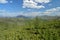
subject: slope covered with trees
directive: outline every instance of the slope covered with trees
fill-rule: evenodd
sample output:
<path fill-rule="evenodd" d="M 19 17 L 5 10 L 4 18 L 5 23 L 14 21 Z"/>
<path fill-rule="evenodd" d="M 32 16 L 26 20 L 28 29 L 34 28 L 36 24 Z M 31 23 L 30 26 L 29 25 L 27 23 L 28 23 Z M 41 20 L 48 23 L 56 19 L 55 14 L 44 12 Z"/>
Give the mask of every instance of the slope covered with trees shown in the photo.
<path fill-rule="evenodd" d="M 35 18 L 30 19 L 18 18 L 0 18 L 0 40 L 60 40 L 60 20 L 59 19 L 47 20 L 39 19 L 41 18 L 37 17 Z"/>

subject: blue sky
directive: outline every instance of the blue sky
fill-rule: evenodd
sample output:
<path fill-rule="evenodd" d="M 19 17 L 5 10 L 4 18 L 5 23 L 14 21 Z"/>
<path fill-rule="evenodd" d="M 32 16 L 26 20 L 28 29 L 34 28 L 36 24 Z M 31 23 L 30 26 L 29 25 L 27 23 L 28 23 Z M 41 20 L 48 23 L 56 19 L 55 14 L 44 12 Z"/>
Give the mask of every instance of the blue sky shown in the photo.
<path fill-rule="evenodd" d="M 44 15 L 60 15 L 60 0 L 0 0 L 0 16 L 15 16 L 20 15 L 31 16 Z M 51 12 L 50 13 L 50 11 L 51 11 Z"/>

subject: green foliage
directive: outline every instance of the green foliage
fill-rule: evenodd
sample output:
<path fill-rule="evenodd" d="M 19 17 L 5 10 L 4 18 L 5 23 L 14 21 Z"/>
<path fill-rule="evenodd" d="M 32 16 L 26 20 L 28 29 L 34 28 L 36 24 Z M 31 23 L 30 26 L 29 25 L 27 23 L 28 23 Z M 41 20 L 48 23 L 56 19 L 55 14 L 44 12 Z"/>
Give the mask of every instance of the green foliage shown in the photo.
<path fill-rule="evenodd" d="M 43 20 L 39 18 L 41 17 L 35 17 L 37 18 L 30 19 L 16 18 L 0 18 L 0 40 L 60 40 L 60 20 L 56 19 L 52 20 Z"/>

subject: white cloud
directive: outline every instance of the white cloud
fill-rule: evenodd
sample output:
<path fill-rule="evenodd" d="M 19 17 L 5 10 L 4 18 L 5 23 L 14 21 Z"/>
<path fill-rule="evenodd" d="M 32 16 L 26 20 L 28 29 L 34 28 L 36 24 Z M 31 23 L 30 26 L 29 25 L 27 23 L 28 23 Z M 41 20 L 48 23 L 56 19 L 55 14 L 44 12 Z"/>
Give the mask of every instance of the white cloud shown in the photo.
<path fill-rule="evenodd" d="M 30 17 L 34 17 L 42 15 L 42 13 L 40 12 L 23 12 L 19 14 L 21 15 Z"/>
<path fill-rule="evenodd" d="M 0 3 L 8 3 L 8 1 L 6 0 L 0 0 Z"/>
<path fill-rule="evenodd" d="M 0 10 L 0 17 L 3 16 L 7 15 L 5 14 L 5 10 Z"/>
<path fill-rule="evenodd" d="M 40 3 L 49 3 L 51 1 L 49 0 L 35 0 L 35 2 Z"/>
<path fill-rule="evenodd" d="M 31 13 L 25 14 L 25 16 L 29 16 L 33 17 L 37 16 L 42 12 L 29 12 Z"/>
<path fill-rule="evenodd" d="M 49 0 L 23 0 L 23 8 L 34 8 L 41 9 L 39 8 L 44 8 L 46 7 L 42 5 L 38 5 L 38 3 L 49 3 L 51 1 Z"/>
<path fill-rule="evenodd" d="M 49 9 L 44 12 L 28 12 L 26 13 L 22 11 L 23 12 L 11 13 L 10 13 L 5 10 L 0 10 L 0 16 L 10 16 L 10 17 L 19 15 L 30 16 L 32 17 L 45 15 L 51 15 L 49 16 L 54 15 L 52 16 L 56 15 L 60 16 L 60 7 L 56 7 L 56 8 Z"/>
<path fill-rule="evenodd" d="M 9 12 L 6 10 L 0 10 L 0 17 L 13 17 L 19 15 L 17 14 L 21 14 L 19 13 L 14 12 L 16 13 L 13 12 Z"/>
<path fill-rule="evenodd" d="M 21 15 L 28 16 L 35 17 L 36 16 L 40 16 L 45 15 L 54 16 L 58 15 L 56 16 L 60 16 L 60 7 L 56 7 L 56 8 L 49 9 L 44 12 L 34 12 L 24 13 Z"/>
<path fill-rule="evenodd" d="M 57 8 L 54 8 L 47 10 L 44 12 L 42 13 L 45 15 L 53 15 L 51 14 L 55 15 L 59 15 L 60 13 L 60 7 L 55 7 Z"/>

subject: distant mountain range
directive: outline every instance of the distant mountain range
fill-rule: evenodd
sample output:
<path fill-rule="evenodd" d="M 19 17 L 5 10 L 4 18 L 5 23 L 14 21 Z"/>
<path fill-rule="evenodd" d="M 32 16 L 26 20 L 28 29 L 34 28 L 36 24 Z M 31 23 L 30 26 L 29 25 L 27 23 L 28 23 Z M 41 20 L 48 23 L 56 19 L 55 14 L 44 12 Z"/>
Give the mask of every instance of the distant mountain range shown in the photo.
<path fill-rule="evenodd" d="M 19 18 L 29 18 L 29 17 L 21 15 L 19 15 L 15 17 Z"/>
<path fill-rule="evenodd" d="M 43 19 L 60 19 L 60 16 L 52 16 L 45 15 L 41 16 L 37 16 Z M 15 16 L 17 18 L 35 18 L 33 17 L 21 15 Z M 0 18 L 8 18 L 10 17 L 5 17 L 1 16 Z M 12 18 L 14 18 L 13 16 Z"/>
<path fill-rule="evenodd" d="M 60 16 L 49 16 L 46 15 L 42 16 L 37 16 L 43 19 L 60 19 Z M 33 17 L 27 16 L 19 15 L 15 17 L 20 18 L 35 18 Z"/>
<path fill-rule="evenodd" d="M 52 19 L 60 19 L 60 16 L 51 16 L 43 15 L 45 16 L 40 16 L 40 18 L 45 19 L 49 19 L 47 20 Z"/>

